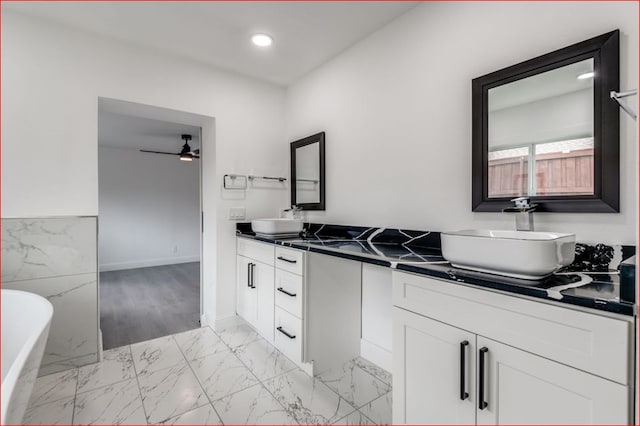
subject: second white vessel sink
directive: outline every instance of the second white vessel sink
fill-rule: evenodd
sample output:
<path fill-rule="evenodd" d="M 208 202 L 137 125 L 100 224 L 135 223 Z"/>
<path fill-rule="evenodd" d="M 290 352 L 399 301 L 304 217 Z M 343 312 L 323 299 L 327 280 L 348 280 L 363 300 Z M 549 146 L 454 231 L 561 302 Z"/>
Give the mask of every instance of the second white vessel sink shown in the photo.
<path fill-rule="evenodd" d="M 575 235 L 551 232 L 513 231 L 503 230 L 463 230 L 454 232 L 441 232 L 441 240 L 443 257 L 456 267 L 524 279 L 536 280 L 546 277 L 562 267 L 572 263 L 575 255 Z"/>
<path fill-rule="evenodd" d="M 296 236 L 303 230 L 303 221 L 299 219 L 279 218 L 266 218 L 264 219 L 257 219 L 251 221 L 252 230 L 258 235 L 262 235 L 270 237 L 279 237 Z"/>

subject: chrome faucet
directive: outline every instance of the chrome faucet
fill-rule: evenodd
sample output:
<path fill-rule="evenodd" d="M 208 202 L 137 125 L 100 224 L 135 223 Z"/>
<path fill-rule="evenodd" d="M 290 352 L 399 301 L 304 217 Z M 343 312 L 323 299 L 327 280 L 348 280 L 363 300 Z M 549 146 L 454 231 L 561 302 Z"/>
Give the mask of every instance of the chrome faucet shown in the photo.
<path fill-rule="evenodd" d="M 302 211 L 302 208 L 296 205 L 292 205 L 289 209 L 284 209 L 283 212 L 291 212 L 293 220 L 294 219 L 298 219 L 298 213 Z"/>
<path fill-rule="evenodd" d="M 515 217 L 516 223 L 516 231 L 534 231 L 533 215 L 532 213 L 538 205 L 534 204 L 531 204 L 529 198 L 523 196 L 509 200 L 514 202 L 514 206 L 502 210 L 503 212 L 510 213 L 516 213 Z"/>

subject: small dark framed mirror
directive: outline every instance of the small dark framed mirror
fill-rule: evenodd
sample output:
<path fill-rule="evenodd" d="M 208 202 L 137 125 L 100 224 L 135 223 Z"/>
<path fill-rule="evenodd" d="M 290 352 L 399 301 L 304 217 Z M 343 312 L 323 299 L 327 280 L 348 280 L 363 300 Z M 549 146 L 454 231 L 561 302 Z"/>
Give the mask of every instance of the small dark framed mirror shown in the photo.
<path fill-rule="evenodd" d="M 619 212 L 619 106 L 610 97 L 610 92 L 619 90 L 619 31 L 616 30 L 477 78 L 472 81 L 472 210 L 479 212 L 499 211 L 513 205 L 511 199 L 523 196 L 528 197 L 538 206 L 536 211 L 559 212 Z"/>
<path fill-rule="evenodd" d="M 325 210 L 325 133 L 321 132 L 310 136 L 290 143 L 291 161 L 291 204 L 303 210 Z"/>

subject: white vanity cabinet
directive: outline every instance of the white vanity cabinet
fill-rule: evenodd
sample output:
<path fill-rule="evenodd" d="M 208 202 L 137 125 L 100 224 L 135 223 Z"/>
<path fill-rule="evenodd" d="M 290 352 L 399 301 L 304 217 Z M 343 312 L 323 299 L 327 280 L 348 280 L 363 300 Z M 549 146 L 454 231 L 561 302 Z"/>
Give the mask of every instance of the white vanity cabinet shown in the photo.
<path fill-rule="evenodd" d="M 236 281 L 237 301 L 236 310 L 238 314 L 250 324 L 266 339 L 272 342 L 274 341 L 274 245 L 238 238 L 237 243 L 237 262 Z"/>
<path fill-rule="evenodd" d="M 237 314 L 248 322 L 253 324 L 255 321 L 256 312 L 257 292 L 253 290 L 251 282 L 251 270 L 253 260 L 237 254 L 236 267 L 236 294 L 237 298 L 236 309 Z"/>
<path fill-rule="evenodd" d="M 274 343 L 276 347 L 294 362 L 299 363 L 303 362 L 304 328 L 304 297 L 305 279 L 304 275 L 305 267 L 305 253 L 301 251 L 282 247 L 275 247 L 275 254 L 275 334 Z"/>
<path fill-rule="evenodd" d="M 480 399 L 480 383 L 478 383 L 478 399 L 477 424 L 627 424 L 629 420 L 628 407 L 629 389 L 625 386 L 579 370 L 480 336 L 477 337 L 477 354 L 484 352 L 484 360 L 476 359 L 478 370 L 484 369 L 484 396 Z"/>
<path fill-rule="evenodd" d="M 257 241 L 239 236 L 237 240 L 237 301 L 236 312 L 292 361 L 309 374 L 319 373 L 339 366 L 360 354 L 362 286 L 362 266 L 360 262 Z"/>
<path fill-rule="evenodd" d="M 476 423 L 475 408 L 475 381 L 475 365 L 473 358 L 476 346 L 474 334 L 404 310 L 393 307 L 393 423 L 410 424 L 464 424 L 468 425 Z"/>
<path fill-rule="evenodd" d="M 312 365 L 304 362 L 305 333 L 305 319 L 306 255 L 305 251 L 283 247 L 246 238 L 237 238 L 237 259 L 236 284 L 237 298 L 236 313 L 253 326 L 260 335 L 271 342 L 290 359 L 308 372 L 313 372 Z"/>
<path fill-rule="evenodd" d="M 393 271 L 393 423 L 482 424 L 590 424 L 594 423 L 625 424 L 631 420 L 629 384 L 631 380 L 629 341 L 632 328 L 629 320 L 607 317 L 464 286 L 416 275 Z"/>

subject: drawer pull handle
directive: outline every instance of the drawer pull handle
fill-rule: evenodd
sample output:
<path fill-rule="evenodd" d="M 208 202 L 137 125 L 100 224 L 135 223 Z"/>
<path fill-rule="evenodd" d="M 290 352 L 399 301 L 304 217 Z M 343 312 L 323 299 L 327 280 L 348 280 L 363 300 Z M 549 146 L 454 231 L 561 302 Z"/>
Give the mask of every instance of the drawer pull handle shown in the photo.
<path fill-rule="evenodd" d="M 470 343 L 466 340 L 460 342 L 460 399 L 463 400 L 467 399 L 469 397 L 469 393 L 466 390 L 466 349 Z"/>
<path fill-rule="evenodd" d="M 485 355 L 488 351 L 488 348 L 484 347 L 479 350 L 479 374 L 478 397 L 478 409 L 483 410 L 488 407 L 488 402 L 485 401 Z"/>
<path fill-rule="evenodd" d="M 278 291 L 287 295 L 291 297 L 296 297 L 297 295 L 298 294 L 292 293 L 291 293 L 285 290 L 281 287 L 278 287 L 277 289 Z"/>
<path fill-rule="evenodd" d="M 285 262 L 294 264 L 298 262 L 295 260 L 288 259 L 281 256 L 278 256 L 277 259 Z"/>
<path fill-rule="evenodd" d="M 250 263 L 250 286 L 253 289 L 255 289 L 255 269 L 256 264 L 252 263 Z"/>
<path fill-rule="evenodd" d="M 276 328 L 278 331 L 286 336 L 291 339 L 295 339 L 297 337 L 294 335 L 292 335 L 283 330 L 284 329 L 280 326 Z"/>

